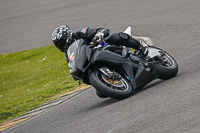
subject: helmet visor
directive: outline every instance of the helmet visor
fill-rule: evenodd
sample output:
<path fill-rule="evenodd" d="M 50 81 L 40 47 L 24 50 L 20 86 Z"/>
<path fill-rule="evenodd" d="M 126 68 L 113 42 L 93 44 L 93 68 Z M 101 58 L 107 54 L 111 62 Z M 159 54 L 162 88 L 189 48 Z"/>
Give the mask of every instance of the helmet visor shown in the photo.
<path fill-rule="evenodd" d="M 65 49 L 64 48 L 66 41 L 67 40 L 61 39 L 60 40 L 54 43 L 57 48 L 62 52 L 64 52 Z"/>

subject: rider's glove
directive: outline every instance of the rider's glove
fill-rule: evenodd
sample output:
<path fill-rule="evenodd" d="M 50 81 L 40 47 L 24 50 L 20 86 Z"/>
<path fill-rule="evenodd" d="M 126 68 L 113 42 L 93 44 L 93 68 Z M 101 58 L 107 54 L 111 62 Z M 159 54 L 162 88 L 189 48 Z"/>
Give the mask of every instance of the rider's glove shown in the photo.
<path fill-rule="evenodd" d="M 143 55 L 141 56 L 146 57 L 148 54 L 148 47 L 144 42 L 140 41 L 141 46 L 140 49 L 140 55 Z"/>
<path fill-rule="evenodd" d="M 103 39 L 104 33 L 100 32 L 98 32 L 94 37 L 91 42 L 89 46 L 90 47 L 92 48 L 102 43 L 103 43 Z"/>

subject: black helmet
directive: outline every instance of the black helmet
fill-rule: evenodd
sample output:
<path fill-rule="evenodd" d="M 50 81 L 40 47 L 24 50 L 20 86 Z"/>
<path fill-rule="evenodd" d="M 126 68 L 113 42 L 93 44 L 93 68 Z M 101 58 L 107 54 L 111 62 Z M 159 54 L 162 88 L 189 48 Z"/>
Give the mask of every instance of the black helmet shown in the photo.
<path fill-rule="evenodd" d="M 56 28 L 53 32 L 51 37 L 52 41 L 57 48 L 62 52 L 66 51 L 64 50 L 66 49 L 71 45 L 72 39 L 72 30 L 66 25 L 62 25 L 64 26 L 60 26 Z"/>

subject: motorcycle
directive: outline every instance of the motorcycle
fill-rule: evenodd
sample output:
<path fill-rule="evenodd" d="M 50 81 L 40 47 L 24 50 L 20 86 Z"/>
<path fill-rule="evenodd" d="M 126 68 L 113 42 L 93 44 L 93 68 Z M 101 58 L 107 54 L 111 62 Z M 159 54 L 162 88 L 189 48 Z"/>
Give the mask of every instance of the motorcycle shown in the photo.
<path fill-rule="evenodd" d="M 68 65 L 70 69 L 70 73 L 74 80 L 79 80 L 86 84 L 92 85 L 96 89 L 96 93 L 100 98 L 104 98 L 109 97 L 116 99 L 124 99 L 130 97 L 133 91 L 143 88 L 146 85 L 157 78 L 166 80 L 172 78 L 176 76 L 178 72 L 178 65 L 176 61 L 170 54 L 163 50 L 157 47 L 153 46 L 149 46 L 149 51 L 147 57 L 141 57 L 138 50 L 132 51 L 128 48 L 124 46 L 118 46 L 107 44 L 104 42 L 95 48 L 91 49 L 88 45 L 83 45 L 84 41 L 81 39 L 74 42 L 69 48 L 67 54 L 69 61 Z M 131 33 L 131 29 L 129 26 L 124 32 L 130 35 Z"/>

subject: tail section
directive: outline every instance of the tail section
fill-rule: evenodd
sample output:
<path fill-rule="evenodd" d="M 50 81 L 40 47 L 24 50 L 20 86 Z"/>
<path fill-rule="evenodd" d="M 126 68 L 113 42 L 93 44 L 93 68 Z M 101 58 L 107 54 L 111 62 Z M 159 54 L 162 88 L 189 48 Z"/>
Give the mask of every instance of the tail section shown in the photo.
<path fill-rule="evenodd" d="M 133 37 L 138 40 L 142 41 L 148 45 L 153 46 L 154 44 L 154 40 L 148 37 L 144 37 L 132 36 L 131 33 L 131 26 L 130 26 L 123 32 Z"/>

